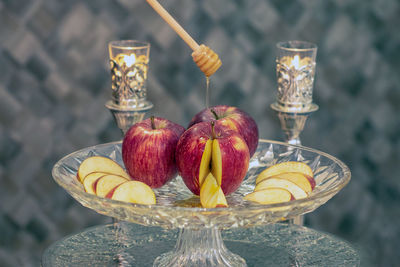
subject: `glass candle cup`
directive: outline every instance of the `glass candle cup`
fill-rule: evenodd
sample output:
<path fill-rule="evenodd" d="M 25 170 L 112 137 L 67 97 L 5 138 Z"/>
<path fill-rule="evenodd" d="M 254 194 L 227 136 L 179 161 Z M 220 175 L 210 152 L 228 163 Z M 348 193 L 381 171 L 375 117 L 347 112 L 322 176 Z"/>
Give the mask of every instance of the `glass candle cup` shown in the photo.
<path fill-rule="evenodd" d="M 146 82 L 149 63 L 150 44 L 146 42 L 133 40 L 121 40 L 110 42 L 108 46 L 109 50 L 110 63 L 112 82 L 112 100 L 113 104 L 123 107 L 139 107 L 145 103 L 147 92 Z"/>
<path fill-rule="evenodd" d="M 304 110 L 311 106 L 312 100 L 312 95 L 315 72 L 317 47 L 315 44 L 302 41 L 288 41 L 284 42 L 278 42 L 277 47 L 276 70 L 278 87 L 277 102 L 280 107 L 287 110 Z"/>

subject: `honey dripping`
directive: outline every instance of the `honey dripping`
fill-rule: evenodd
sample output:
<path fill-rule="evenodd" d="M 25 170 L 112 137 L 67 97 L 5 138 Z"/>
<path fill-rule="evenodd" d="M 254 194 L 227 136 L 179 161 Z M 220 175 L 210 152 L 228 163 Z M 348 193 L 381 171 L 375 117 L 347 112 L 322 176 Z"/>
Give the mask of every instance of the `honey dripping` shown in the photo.
<path fill-rule="evenodd" d="M 209 76 L 205 76 L 206 78 L 206 87 L 205 102 L 206 108 L 208 109 L 210 105 L 210 78 Z"/>

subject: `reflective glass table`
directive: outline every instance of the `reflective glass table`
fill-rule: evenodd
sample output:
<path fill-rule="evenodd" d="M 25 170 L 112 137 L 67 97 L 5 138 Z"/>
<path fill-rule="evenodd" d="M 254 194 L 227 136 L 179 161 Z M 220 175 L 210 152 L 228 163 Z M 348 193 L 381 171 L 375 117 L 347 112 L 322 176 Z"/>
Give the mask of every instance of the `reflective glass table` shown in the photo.
<path fill-rule="evenodd" d="M 247 266 L 319 266 L 359 266 L 359 257 L 356 251 L 346 242 L 331 235 L 293 224 L 278 223 L 248 228 L 238 228 L 222 231 L 222 237 L 226 246 L 229 250 L 245 259 Z M 121 222 L 114 224 L 93 227 L 82 232 L 65 238 L 51 245 L 43 254 L 42 267 L 58 266 L 86 266 L 152 266 L 156 258 L 161 254 L 173 250 L 176 243 L 178 231 Z"/>

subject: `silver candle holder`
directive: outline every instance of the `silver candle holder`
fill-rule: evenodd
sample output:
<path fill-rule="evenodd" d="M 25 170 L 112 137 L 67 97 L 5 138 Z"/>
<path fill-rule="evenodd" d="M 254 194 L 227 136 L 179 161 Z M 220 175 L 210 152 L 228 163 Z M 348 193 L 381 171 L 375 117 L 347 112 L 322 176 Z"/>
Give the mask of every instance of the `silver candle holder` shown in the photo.
<path fill-rule="evenodd" d="M 312 103 L 312 96 L 315 72 L 317 47 L 315 44 L 302 41 L 288 41 L 286 42 L 281 42 L 277 44 L 277 50 L 276 69 L 278 88 L 277 97 L 277 101 L 271 105 L 271 108 L 277 112 L 281 125 L 281 127 L 285 135 L 285 141 L 290 144 L 301 145 L 300 134 L 303 131 L 306 120 L 310 114 L 318 109 L 318 105 Z"/>
<path fill-rule="evenodd" d="M 110 110 L 118 126 L 124 134 L 134 124 L 142 120 L 147 112 L 153 107 L 153 104 L 146 99 L 147 93 L 147 77 L 149 65 L 150 44 L 146 42 L 131 40 L 111 41 L 108 46 L 110 59 L 110 66 L 112 82 L 112 90 L 111 99 L 106 103 L 106 107 Z"/>
<path fill-rule="evenodd" d="M 276 72 L 278 85 L 277 100 L 275 103 L 271 104 L 271 108 L 276 111 L 283 131 L 285 135 L 285 141 L 290 144 L 297 145 L 301 145 L 300 135 L 304 128 L 307 119 L 310 114 L 318 109 L 318 105 L 312 103 L 312 97 L 316 63 L 317 46 L 311 43 L 300 41 L 289 41 L 285 42 L 281 42 L 277 44 Z M 304 216 L 297 216 L 289 222 L 300 225 L 304 225 Z"/>

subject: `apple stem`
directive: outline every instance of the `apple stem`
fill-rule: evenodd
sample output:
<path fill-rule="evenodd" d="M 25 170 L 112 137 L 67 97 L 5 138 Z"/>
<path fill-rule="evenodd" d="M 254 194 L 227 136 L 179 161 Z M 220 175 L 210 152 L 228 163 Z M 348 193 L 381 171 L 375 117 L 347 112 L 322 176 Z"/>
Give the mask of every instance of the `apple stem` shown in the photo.
<path fill-rule="evenodd" d="M 151 116 L 150 118 L 151 122 L 151 126 L 154 131 L 156 128 L 154 118 L 154 116 Z"/>
<path fill-rule="evenodd" d="M 216 138 L 215 131 L 215 125 L 214 121 L 211 121 L 211 127 L 212 131 L 211 136 L 212 134 L 212 139 L 215 139 Z"/>
<path fill-rule="evenodd" d="M 219 118 L 217 114 L 214 109 L 210 109 L 211 113 L 214 115 L 216 120 L 220 119 Z"/>

